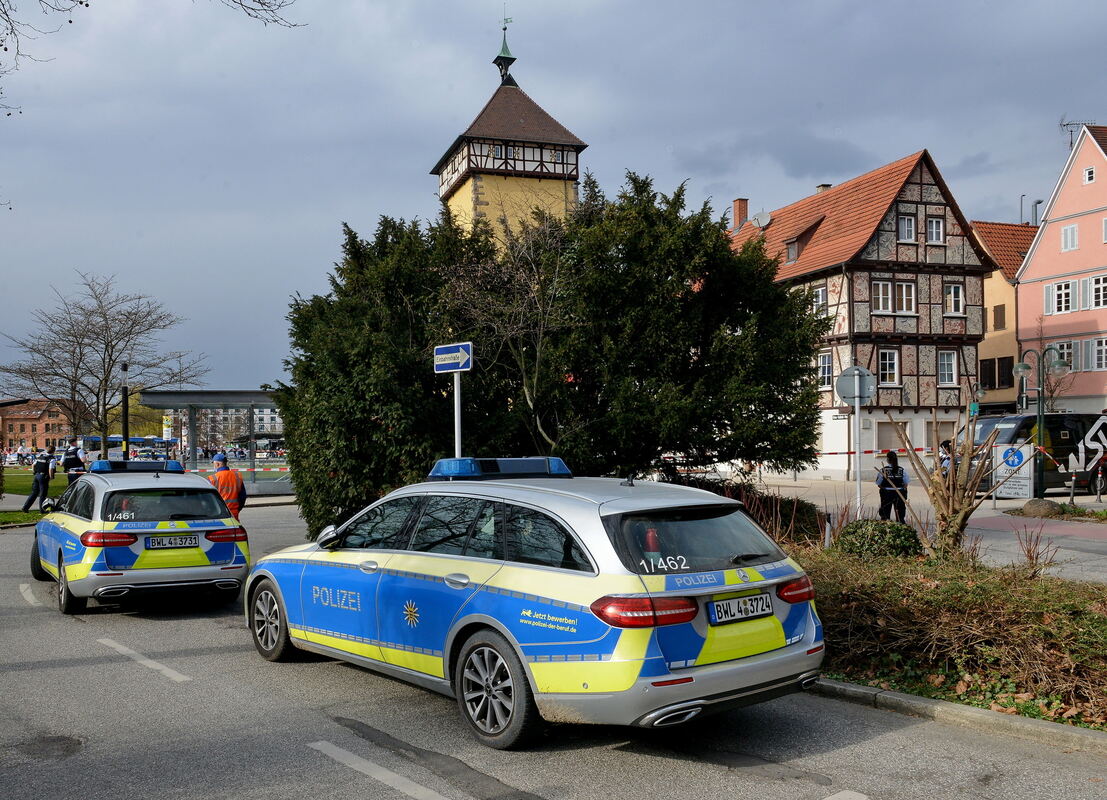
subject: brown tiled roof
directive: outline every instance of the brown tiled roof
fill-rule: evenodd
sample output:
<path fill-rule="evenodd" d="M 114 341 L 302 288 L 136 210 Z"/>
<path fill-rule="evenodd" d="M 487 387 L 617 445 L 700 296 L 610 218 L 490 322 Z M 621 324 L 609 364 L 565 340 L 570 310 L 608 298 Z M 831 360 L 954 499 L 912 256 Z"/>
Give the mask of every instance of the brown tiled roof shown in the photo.
<path fill-rule="evenodd" d="M 1105 154 L 1107 154 L 1107 126 L 1102 126 L 1088 125 L 1087 128 L 1091 136 L 1098 144 Z"/>
<path fill-rule="evenodd" d="M 496 91 L 464 133 L 456 139 L 430 173 L 437 175 L 448 158 L 454 151 L 462 139 L 494 139 L 564 145 L 583 150 L 588 146 L 562 125 L 534 101 L 517 85 L 503 84 Z"/>
<path fill-rule="evenodd" d="M 1014 281 L 1016 273 L 1029 249 L 1038 229 L 1036 225 L 978 221 L 972 221 L 971 225 L 978 238 L 1002 270 L 1004 277 L 1009 281 Z"/>
<path fill-rule="evenodd" d="M 767 255 L 775 256 L 784 252 L 786 242 L 816 225 L 814 232 L 794 263 L 779 265 L 777 280 L 785 280 L 849 261 L 859 253 L 871 238 L 888 209 L 920 160 L 930 157 L 923 150 L 833 187 L 771 212 L 771 221 L 764 231 Z M 746 221 L 733 235 L 733 246 L 737 248 L 761 232 L 751 221 Z"/>

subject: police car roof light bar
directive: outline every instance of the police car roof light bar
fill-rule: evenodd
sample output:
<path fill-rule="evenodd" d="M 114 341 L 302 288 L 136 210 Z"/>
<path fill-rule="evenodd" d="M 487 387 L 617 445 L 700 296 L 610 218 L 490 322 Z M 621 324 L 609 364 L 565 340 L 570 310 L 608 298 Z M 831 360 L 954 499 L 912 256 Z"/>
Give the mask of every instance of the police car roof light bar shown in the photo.
<path fill-rule="evenodd" d="M 428 481 L 516 479 L 525 478 L 554 478 L 565 479 L 574 477 L 562 459 L 557 457 L 529 457 L 525 458 L 447 458 L 438 460 L 428 475 Z"/>
<path fill-rule="evenodd" d="M 184 468 L 180 461 L 170 460 L 165 462 L 157 461 L 145 462 L 133 461 L 97 460 L 92 462 L 89 469 L 90 473 L 111 473 L 116 472 L 149 473 L 169 472 L 174 473 L 184 473 Z"/>

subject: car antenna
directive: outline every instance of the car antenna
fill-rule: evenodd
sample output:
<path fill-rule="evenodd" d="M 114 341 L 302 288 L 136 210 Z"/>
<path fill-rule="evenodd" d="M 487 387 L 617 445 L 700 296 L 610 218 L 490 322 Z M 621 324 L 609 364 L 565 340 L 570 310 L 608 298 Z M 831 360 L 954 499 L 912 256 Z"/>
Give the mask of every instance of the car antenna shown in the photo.
<path fill-rule="evenodd" d="M 619 484 L 623 486 L 633 487 L 635 485 L 633 481 L 635 473 L 631 472 L 624 481 Z"/>

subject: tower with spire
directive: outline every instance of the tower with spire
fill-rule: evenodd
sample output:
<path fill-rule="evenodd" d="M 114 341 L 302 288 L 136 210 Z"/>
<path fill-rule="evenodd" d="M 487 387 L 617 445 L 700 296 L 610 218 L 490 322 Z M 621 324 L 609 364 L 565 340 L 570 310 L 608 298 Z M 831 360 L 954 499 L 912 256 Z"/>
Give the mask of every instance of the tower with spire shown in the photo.
<path fill-rule="evenodd" d="M 476 219 L 487 218 L 498 231 L 501 225 L 511 226 L 537 208 L 562 217 L 576 204 L 579 175 L 579 155 L 587 146 L 530 98 L 518 85 L 509 70 L 516 59 L 509 50 L 506 38 L 507 23 L 511 20 L 504 18 L 502 48 L 493 61 L 501 75 L 500 85 L 471 124 L 453 143 L 431 171 L 439 180 L 439 194 L 460 224 L 471 225 Z"/>

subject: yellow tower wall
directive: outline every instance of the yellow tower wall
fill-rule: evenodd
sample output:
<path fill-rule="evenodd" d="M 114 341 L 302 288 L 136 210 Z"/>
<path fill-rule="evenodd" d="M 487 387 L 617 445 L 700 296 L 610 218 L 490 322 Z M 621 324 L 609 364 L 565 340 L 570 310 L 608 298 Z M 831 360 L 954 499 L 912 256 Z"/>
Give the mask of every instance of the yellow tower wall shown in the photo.
<path fill-rule="evenodd" d="M 513 230 L 517 230 L 521 219 L 531 219 L 531 213 L 536 207 L 554 216 L 563 217 L 577 204 L 577 186 L 575 182 L 557 179 L 543 179 L 505 175 L 487 175 L 475 174 L 467 177 L 446 202 L 455 219 L 463 226 L 471 226 L 476 218 L 486 218 L 498 234 L 502 229 L 502 219 Z"/>

